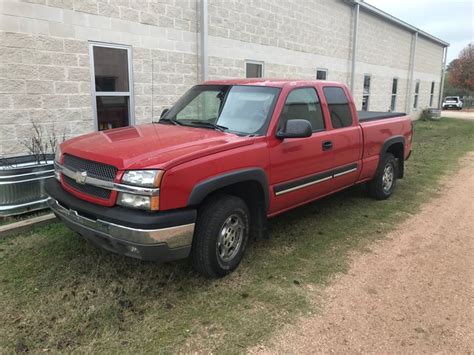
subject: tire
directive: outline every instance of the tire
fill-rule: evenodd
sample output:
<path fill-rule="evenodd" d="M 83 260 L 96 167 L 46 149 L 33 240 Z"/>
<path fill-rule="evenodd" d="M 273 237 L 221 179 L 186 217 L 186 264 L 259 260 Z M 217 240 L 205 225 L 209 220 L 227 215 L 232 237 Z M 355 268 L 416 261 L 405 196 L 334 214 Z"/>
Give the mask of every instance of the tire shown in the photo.
<path fill-rule="evenodd" d="M 207 278 L 219 278 L 224 276 L 236 269 L 242 260 L 247 244 L 249 237 L 249 211 L 245 202 L 240 198 L 229 195 L 218 195 L 207 200 L 200 209 L 196 226 L 191 254 L 192 264 L 194 270 Z"/>
<path fill-rule="evenodd" d="M 383 160 L 379 166 L 376 173 L 375 177 L 368 184 L 368 191 L 370 196 L 378 200 L 385 200 L 391 196 L 395 187 L 397 176 L 397 161 L 393 154 L 387 153 L 383 156 Z"/>

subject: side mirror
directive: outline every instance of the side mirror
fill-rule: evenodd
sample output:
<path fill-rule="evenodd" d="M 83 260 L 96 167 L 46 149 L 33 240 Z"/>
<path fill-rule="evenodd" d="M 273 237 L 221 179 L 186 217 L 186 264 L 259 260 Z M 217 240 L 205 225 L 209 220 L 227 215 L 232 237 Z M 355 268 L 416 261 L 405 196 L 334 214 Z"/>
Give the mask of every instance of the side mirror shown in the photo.
<path fill-rule="evenodd" d="M 161 113 L 160 118 L 164 117 L 165 115 L 169 110 L 169 108 L 165 108 Z"/>
<path fill-rule="evenodd" d="M 293 119 L 287 121 L 282 129 L 277 132 L 277 138 L 281 139 L 290 138 L 304 138 L 312 136 L 312 127 L 310 122 L 306 120 L 302 119 Z"/>

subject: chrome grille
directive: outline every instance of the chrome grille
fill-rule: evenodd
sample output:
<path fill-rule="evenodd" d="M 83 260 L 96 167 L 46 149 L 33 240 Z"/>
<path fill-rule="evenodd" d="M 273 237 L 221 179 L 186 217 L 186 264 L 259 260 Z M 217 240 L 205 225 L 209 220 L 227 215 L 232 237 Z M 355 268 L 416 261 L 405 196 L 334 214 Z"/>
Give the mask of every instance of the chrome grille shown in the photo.
<path fill-rule="evenodd" d="M 111 190 L 105 189 L 90 185 L 83 185 L 79 184 L 73 179 L 72 179 L 65 175 L 63 175 L 64 181 L 65 181 L 67 185 L 80 192 L 96 197 L 107 200 L 110 199 L 111 194 Z"/>
<path fill-rule="evenodd" d="M 86 171 L 88 176 L 108 181 L 114 181 L 117 173 L 117 169 L 113 166 L 80 158 L 71 155 L 65 154 L 64 157 L 64 166 L 69 169 L 73 171 Z"/>

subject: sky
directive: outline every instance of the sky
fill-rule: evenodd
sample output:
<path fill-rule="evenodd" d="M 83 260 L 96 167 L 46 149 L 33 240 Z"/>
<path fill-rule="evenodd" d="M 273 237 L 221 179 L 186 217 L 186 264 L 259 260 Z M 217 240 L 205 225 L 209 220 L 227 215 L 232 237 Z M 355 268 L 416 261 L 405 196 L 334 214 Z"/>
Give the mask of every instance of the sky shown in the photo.
<path fill-rule="evenodd" d="M 460 51 L 468 44 L 474 42 L 474 0 L 366 0 L 366 2 L 408 23 L 449 43 L 447 59 L 448 64 L 452 60 L 458 57 Z"/>

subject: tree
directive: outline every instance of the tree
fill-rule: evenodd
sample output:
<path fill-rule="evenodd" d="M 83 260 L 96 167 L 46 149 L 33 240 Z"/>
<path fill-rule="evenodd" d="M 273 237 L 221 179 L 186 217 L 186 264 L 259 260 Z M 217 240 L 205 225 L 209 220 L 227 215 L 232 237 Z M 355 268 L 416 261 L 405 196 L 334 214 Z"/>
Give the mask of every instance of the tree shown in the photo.
<path fill-rule="evenodd" d="M 448 79 L 449 85 L 453 87 L 470 91 L 474 91 L 474 44 L 470 43 L 461 51 L 459 57 L 451 62 L 448 67 Z"/>

